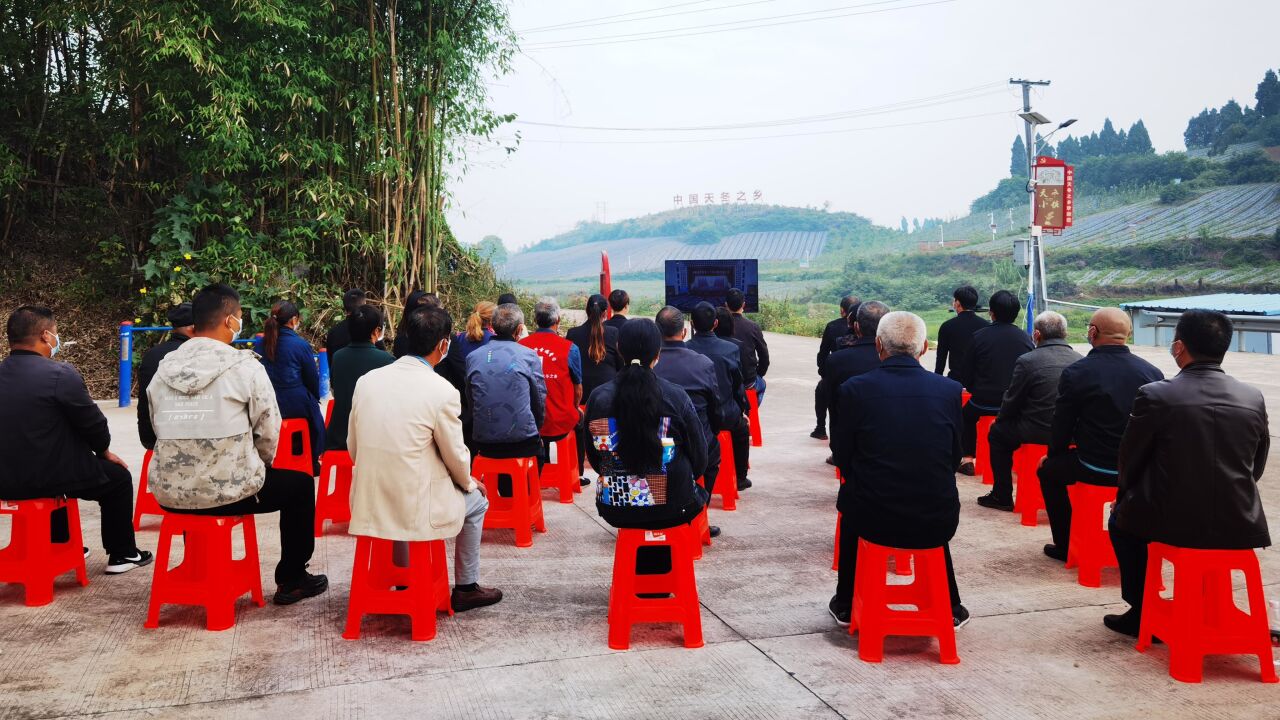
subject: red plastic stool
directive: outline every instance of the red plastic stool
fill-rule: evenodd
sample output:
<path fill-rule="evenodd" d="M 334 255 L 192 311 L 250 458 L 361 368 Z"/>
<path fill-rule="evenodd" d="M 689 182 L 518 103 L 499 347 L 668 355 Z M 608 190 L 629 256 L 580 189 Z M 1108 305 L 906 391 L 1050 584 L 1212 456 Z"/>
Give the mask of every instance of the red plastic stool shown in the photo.
<path fill-rule="evenodd" d="M 736 465 L 732 448 L 732 434 L 728 431 L 721 431 L 718 435 L 718 441 L 720 449 L 720 465 L 713 493 L 720 496 L 722 500 L 722 507 L 724 511 L 735 511 L 738 498 Z"/>
<path fill-rule="evenodd" d="M 1203 657 L 1209 654 L 1257 654 L 1261 667 L 1261 681 L 1268 683 L 1280 682 L 1274 664 L 1259 564 L 1254 550 L 1205 550 L 1181 548 L 1153 542 L 1148 545 L 1149 554 L 1137 651 L 1143 652 L 1150 647 L 1153 634 L 1169 647 L 1171 677 L 1182 682 L 1197 683 L 1202 681 Z M 1241 611 L 1234 603 L 1231 570 L 1241 570 L 1245 574 L 1249 607 L 1248 613 Z M 1159 596 L 1163 563 L 1167 558 L 1174 567 L 1174 596 L 1167 600 Z"/>
<path fill-rule="evenodd" d="M 708 507 L 705 507 L 694 519 L 690 524 L 693 533 L 697 541 L 693 546 L 693 560 L 701 560 L 703 556 L 703 546 L 712 546 L 712 541 L 710 532 Z"/>
<path fill-rule="evenodd" d="M 329 427 L 333 412 L 335 402 L 334 398 L 330 398 L 327 403 L 324 418 L 324 426 L 326 429 Z"/>
<path fill-rule="evenodd" d="M 340 450 L 328 450 L 321 455 L 321 465 L 315 511 L 314 537 L 322 537 L 326 519 L 335 523 L 349 523 L 351 519 L 350 494 L 353 469 L 353 463 L 348 452 Z"/>
<path fill-rule="evenodd" d="M 206 628 L 211 631 L 226 630 L 235 624 L 235 602 L 246 593 L 250 593 L 253 602 L 260 607 L 264 605 L 254 518 L 252 515 L 223 517 L 168 513 L 162 521 L 145 628 L 159 627 L 160 606 L 167 604 L 202 606 L 206 609 Z M 240 560 L 233 559 L 232 529 L 241 526 L 245 555 Z M 183 560 L 171 569 L 169 563 L 174 538 L 183 538 Z"/>
<path fill-rule="evenodd" d="M 751 442 L 751 447 L 761 447 L 763 443 L 759 414 L 758 394 L 755 388 L 746 388 L 745 392 L 749 406 L 749 412 L 748 417 Z"/>
<path fill-rule="evenodd" d="M 1068 554 L 1065 568 L 1078 568 L 1078 581 L 1081 586 L 1097 588 L 1101 586 L 1101 571 L 1105 568 L 1119 566 L 1109 535 L 1104 526 L 1105 507 L 1116 500 L 1117 488 L 1076 482 L 1067 488 L 1072 508 Z"/>
<path fill-rule="evenodd" d="M 84 587 L 88 584 L 77 500 L 53 498 L 16 501 L 0 501 L 0 515 L 10 515 L 12 520 L 9 544 L 0 551 L 0 582 L 24 585 L 24 601 L 26 606 L 43 606 L 53 601 L 55 578 L 74 569 L 79 584 Z M 68 517 L 69 540 L 54 544 L 50 538 L 52 513 L 64 507 Z"/>
<path fill-rule="evenodd" d="M 688 524 L 662 530 L 619 529 L 617 540 L 608 615 L 609 627 L 608 645 L 613 650 L 629 649 L 632 625 L 639 623 L 679 623 L 683 625 L 684 647 L 697 648 L 704 645 L 692 553 L 698 542 Z M 671 571 L 658 575 L 637 575 L 634 570 L 639 547 L 668 546 L 671 554 Z M 669 593 L 672 597 L 659 599 L 637 597 L 638 593 Z"/>
<path fill-rule="evenodd" d="M 977 423 L 977 441 L 974 462 L 976 475 L 981 476 L 983 484 L 990 485 L 994 483 L 990 465 L 988 435 L 991 427 L 996 420 L 996 416 L 981 416 Z"/>
<path fill-rule="evenodd" d="M 939 642 L 940 662 L 947 664 L 958 663 L 953 619 L 950 602 L 944 552 L 942 547 L 922 550 L 888 548 L 860 539 L 853 605 L 849 633 L 859 633 L 859 657 L 866 662 L 882 662 L 884 638 L 889 635 L 902 635 L 936 637 Z M 904 555 L 915 563 L 916 579 L 909 585 L 889 585 L 886 580 L 888 560 L 893 555 L 899 563 Z M 914 605 L 917 610 L 893 610 L 891 605 Z"/>
<path fill-rule="evenodd" d="M 144 456 L 134 512 L 133 525 L 135 531 L 140 530 L 141 520 L 144 515 L 154 515 L 163 517 L 164 513 L 148 486 L 150 465 L 153 457 L 153 450 L 147 450 Z"/>
<path fill-rule="evenodd" d="M 350 592 L 346 627 L 343 633 L 344 639 L 355 640 L 360 638 L 362 617 L 371 614 L 408 615 L 411 620 L 411 638 L 415 641 L 431 640 L 436 635 L 436 613 L 441 611 L 453 615 L 444 540 L 409 542 L 409 567 L 398 567 L 393 560 L 393 541 L 358 535 Z M 406 587 L 398 592 L 394 587 Z"/>
<path fill-rule="evenodd" d="M 910 553 L 903 551 L 892 551 L 890 555 L 893 559 L 894 573 L 899 576 L 912 576 L 912 571 Z M 836 529 L 835 534 L 835 549 L 832 570 L 839 570 L 839 551 L 840 545 L 842 513 L 838 512 Z"/>
<path fill-rule="evenodd" d="M 1045 508 L 1038 475 L 1039 464 L 1047 455 L 1047 445 L 1023 444 L 1013 454 L 1013 469 L 1017 479 L 1014 512 L 1021 515 L 1021 525 L 1035 528 L 1038 523 L 1038 513 Z"/>
<path fill-rule="evenodd" d="M 513 529 L 515 533 L 515 543 L 517 547 L 531 547 L 533 542 L 532 526 L 542 533 L 546 533 L 536 458 L 493 459 L 478 455 L 474 460 L 472 472 L 475 477 L 485 484 L 490 505 L 484 519 L 483 528 L 488 529 Z M 512 497 L 504 497 L 499 494 L 499 477 L 502 473 L 512 478 Z"/>
<path fill-rule="evenodd" d="M 972 396 L 970 392 L 966 390 L 962 390 L 962 406 L 968 403 Z"/>
<path fill-rule="evenodd" d="M 310 434 L 309 425 L 305 419 L 283 419 L 280 431 L 277 452 L 271 466 L 279 470 L 286 470 L 302 472 L 309 476 L 313 476 L 313 463 L 310 445 Z M 300 449 L 297 453 L 293 452 L 294 438 L 301 436 Z"/>
<path fill-rule="evenodd" d="M 542 489 L 553 488 L 558 489 L 560 502 L 564 504 L 573 504 L 573 494 L 581 491 L 581 485 L 579 481 L 576 431 L 571 431 L 562 439 L 555 442 L 557 449 L 556 463 L 547 462 L 541 470 L 540 485 Z"/>

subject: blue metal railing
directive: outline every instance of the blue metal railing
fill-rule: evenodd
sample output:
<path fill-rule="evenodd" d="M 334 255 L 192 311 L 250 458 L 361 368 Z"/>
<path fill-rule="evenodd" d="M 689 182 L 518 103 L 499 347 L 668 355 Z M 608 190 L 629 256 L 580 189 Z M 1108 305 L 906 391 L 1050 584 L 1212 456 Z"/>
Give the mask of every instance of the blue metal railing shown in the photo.
<path fill-rule="evenodd" d="M 126 321 L 120 324 L 119 338 L 120 344 L 118 386 L 119 399 L 118 406 L 123 408 L 131 405 L 131 398 L 133 367 L 133 334 L 141 332 L 168 332 L 172 330 L 172 326 L 134 326 L 132 322 Z M 315 355 L 319 377 L 321 399 L 330 396 L 330 372 L 327 353 L 323 349 Z M 262 335 L 258 334 L 251 338 L 243 338 L 233 341 L 237 345 L 253 345 L 255 351 L 259 349 Z"/>

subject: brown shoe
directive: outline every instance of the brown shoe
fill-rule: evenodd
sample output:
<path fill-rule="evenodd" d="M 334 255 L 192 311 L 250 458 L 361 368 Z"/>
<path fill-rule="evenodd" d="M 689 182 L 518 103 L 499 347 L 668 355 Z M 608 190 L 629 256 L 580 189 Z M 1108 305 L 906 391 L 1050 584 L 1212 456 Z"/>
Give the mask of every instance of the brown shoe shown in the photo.
<path fill-rule="evenodd" d="M 503 598 L 503 593 L 500 589 L 486 588 L 477 585 L 474 590 L 460 590 L 454 587 L 451 597 L 452 607 L 455 613 L 492 605 L 500 602 Z"/>

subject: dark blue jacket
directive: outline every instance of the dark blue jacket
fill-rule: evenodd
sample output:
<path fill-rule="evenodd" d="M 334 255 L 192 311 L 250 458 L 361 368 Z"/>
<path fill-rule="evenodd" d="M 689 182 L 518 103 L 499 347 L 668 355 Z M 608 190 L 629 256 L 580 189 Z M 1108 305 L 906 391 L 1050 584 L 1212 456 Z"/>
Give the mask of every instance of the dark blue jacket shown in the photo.
<path fill-rule="evenodd" d="M 318 457 L 324 448 L 324 430 L 323 417 L 319 408 L 319 376 L 314 353 L 310 343 L 289 328 L 281 328 L 278 339 L 274 362 L 263 355 L 262 362 L 274 388 L 282 419 L 298 418 L 307 420 L 311 428 L 312 454 Z"/>
<path fill-rule="evenodd" d="M 1119 448 L 1139 387 L 1164 379 L 1163 373 L 1148 362 L 1132 354 L 1126 345 L 1105 345 L 1093 348 L 1087 356 L 1064 369 L 1058 381 L 1058 394 L 1050 431 L 1049 456 L 1056 456 L 1067 452 L 1071 444 L 1076 444 L 1078 460 L 1113 477 L 1118 469 Z"/>
<path fill-rule="evenodd" d="M 713 361 L 689 348 L 681 341 L 668 340 L 663 342 L 658 363 L 653 367 L 655 374 L 683 389 L 689 396 L 705 431 L 707 444 L 711 445 L 722 428 L 721 424 L 723 416 L 720 405 L 718 385 Z"/>
<path fill-rule="evenodd" d="M 685 345 L 694 351 L 711 359 L 715 365 L 723 422 L 721 427 L 733 427 L 741 416 L 747 413 L 749 408 L 745 393 L 745 384 L 741 367 L 740 346 L 732 342 L 718 337 L 712 332 L 696 333 Z"/>
<path fill-rule="evenodd" d="M 961 460 L 961 386 L 956 382 L 927 371 L 914 358 L 898 355 L 885 359 L 879 368 L 844 382 L 839 393 L 842 441 L 832 445 L 836 463 L 846 480 L 839 493 L 838 510 L 851 516 L 860 537 L 877 544 L 902 548 L 928 548 L 941 546 L 952 538 L 958 525 L 960 505 L 954 474 Z"/>
<path fill-rule="evenodd" d="M 836 350 L 828 355 L 820 371 L 822 381 L 823 391 L 827 393 L 833 429 L 838 421 L 838 393 L 841 386 L 850 378 L 867 373 L 879 367 L 881 362 L 875 346 L 874 337 L 863 337 L 856 340 L 851 346 Z"/>

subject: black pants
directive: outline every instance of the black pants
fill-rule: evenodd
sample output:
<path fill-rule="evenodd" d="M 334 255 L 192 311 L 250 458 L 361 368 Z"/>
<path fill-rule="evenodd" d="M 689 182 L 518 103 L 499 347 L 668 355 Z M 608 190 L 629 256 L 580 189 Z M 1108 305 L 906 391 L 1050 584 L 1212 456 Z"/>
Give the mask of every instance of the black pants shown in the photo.
<path fill-rule="evenodd" d="M 749 466 L 750 446 L 750 423 L 745 417 L 740 417 L 736 426 L 730 428 L 733 455 L 737 480 L 740 484 L 747 479 Z"/>
<path fill-rule="evenodd" d="M 1110 537 L 1118 562 L 1121 578 L 1121 597 L 1140 615 L 1143 605 L 1148 554 L 1148 544 L 1146 540 L 1136 537 L 1116 528 L 1113 516 L 1109 521 Z"/>
<path fill-rule="evenodd" d="M 706 432 L 708 436 L 708 459 L 707 466 L 704 472 L 704 486 L 708 494 L 708 499 L 712 492 L 718 476 L 719 469 L 721 462 L 721 447 L 719 441 L 718 434 L 707 428 Z"/>
<path fill-rule="evenodd" d="M 194 510 L 163 508 L 168 513 L 212 516 L 231 516 L 280 512 L 280 532 L 281 558 L 275 569 L 275 580 L 278 585 L 288 585 L 301 580 L 314 551 L 315 481 L 305 473 L 281 470 L 268 467 L 262 489 L 255 495 L 224 506 Z"/>
<path fill-rule="evenodd" d="M 972 399 L 962 407 L 962 441 L 964 456 L 975 457 L 977 445 L 977 425 L 980 417 L 994 416 L 998 415 L 999 408 L 990 409 L 979 407 Z"/>
<path fill-rule="evenodd" d="M 815 388 L 815 402 L 816 428 L 825 430 L 826 426 L 826 419 L 828 408 L 828 396 L 823 381 L 821 379 Z"/>
<path fill-rule="evenodd" d="M 109 556 L 132 556 L 137 550 L 132 522 L 133 506 L 133 486 L 131 473 L 123 467 L 99 458 L 98 460 L 107 479 L 103 484 L 67 492 L 65 497 L 93 501 L 99 504 L 101 517 L 100 528 L 102 544 Z M 51 514 L 51 541 L 57 543 L 68 542 L 70 535 L 68 514 L 64 508 Z"/>
<path fill-rule="evenodd" d="M 1116 476 L 1093 471 L 1081 464 L 1075 451 L 1069 451 L 1060 455 L 1047 458 L 1038 473 L 1046 511 L 1048 517 L 1054 545 L 1065 551 L 1069 546 L 1072 509 L 1067 488 L 1077 482 L 1095 485 L 1115 487 L 1117 483 Z"/>
<path fill-rule="evenodd" d="M 841 517 L 838 578 L 835 600 L 837 607 L 851 608 L 854 592 L 859 535 L 849 513 Z M 961 599 L 958 591 L 949 544 L 943 545 L 948 580 L 949 592 L 953 613 L 961 606 Z"/>
<path fill-rule="evenodd" d="M 1016 450 L 1025 442 L 1017 428 L 1011 423 L 997 421 L 992 427 L 988 435 L 990 465 L 993 478 L 992 494 L 996 499 L 1006 502 L 1012 502 L 1013 492 L 1013 479 L 1012 474 L 1013 456 Z"/>

